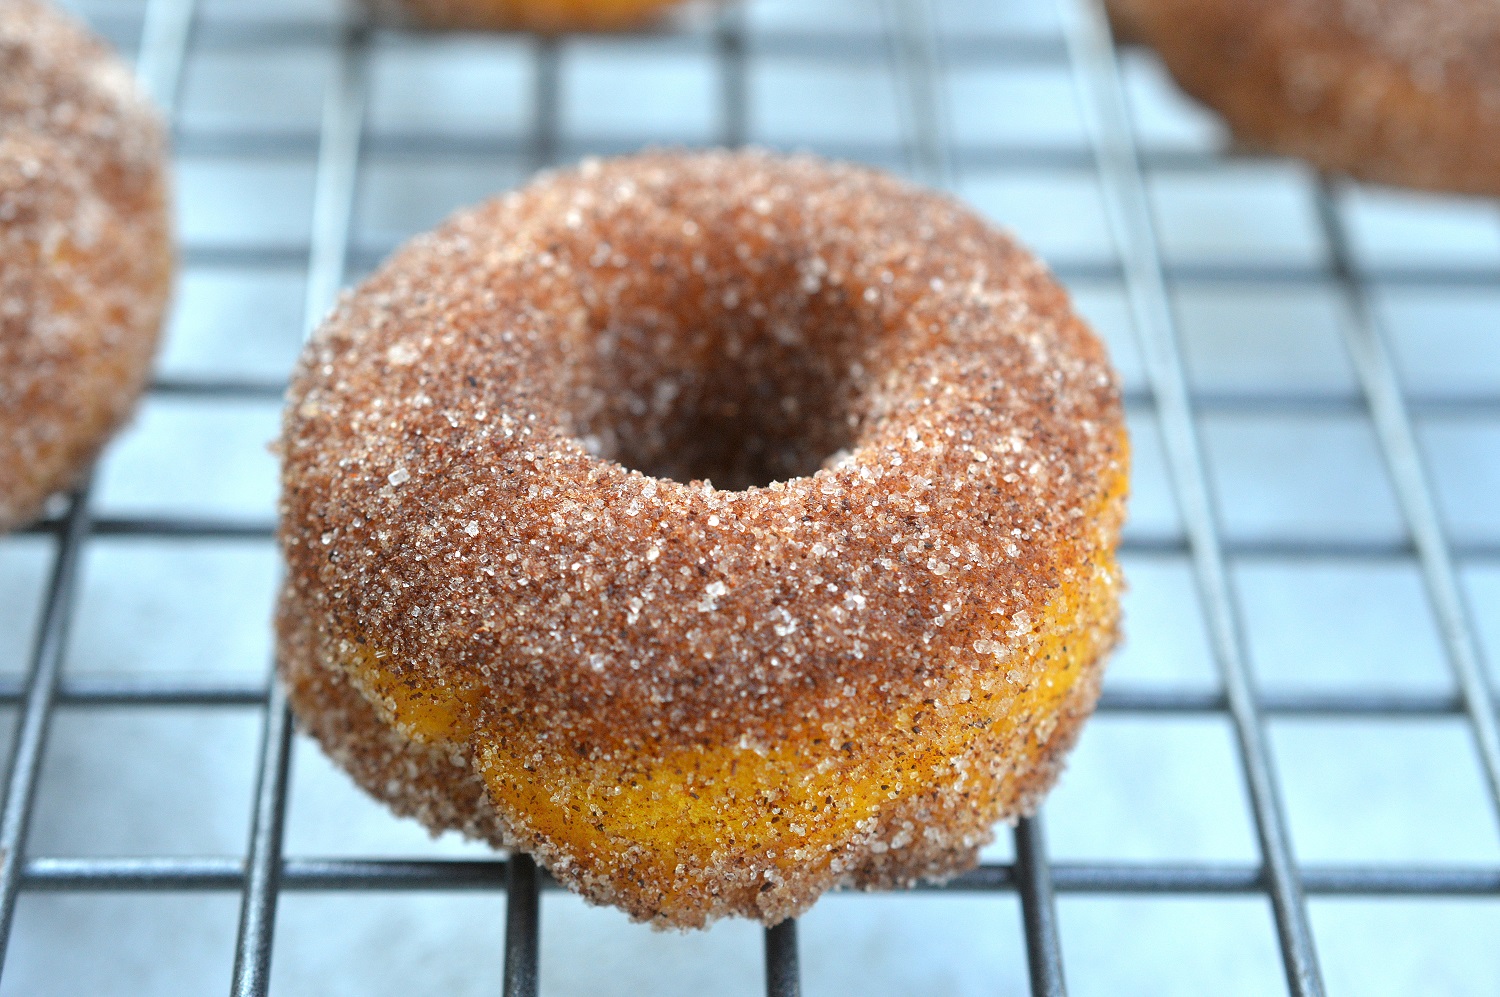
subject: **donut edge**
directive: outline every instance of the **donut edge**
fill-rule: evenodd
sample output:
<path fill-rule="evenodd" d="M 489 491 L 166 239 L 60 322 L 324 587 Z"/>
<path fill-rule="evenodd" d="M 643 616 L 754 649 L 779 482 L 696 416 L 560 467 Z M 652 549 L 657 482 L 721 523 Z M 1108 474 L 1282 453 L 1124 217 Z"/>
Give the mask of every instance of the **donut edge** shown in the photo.
<path fill-rule="evenodd" d="M 604 4 L 551 0 L 356 0 L 357 5 L 375 26 L 434 32 L 455 31 L 507 32 L 523 31 L 546 35 L 577 34 L 605 34 L 648 29 L 673 15 L 673 8 L 705 2 L 701 0 L 628 0 L 622 3 Z"/>
<path fill-rule="evenodd" d="M 933 784 L 883 810 L 877 820 L 841 848 L 848 861 L 832 870 L 822 866 L 768 885 L 760 882 L 751 867 L 712 869 L 723 888 L 707 903 L 675 904 L 665 910 L 657 894 L 622 889 L 607 875 L 589 873 L 546 837 L 522 825 L 511 826 L 493 804 L 473 744 L 445 746 L 416 743 L 385 719 L 337 663 L 336 639 L 321 637 L 315 620 L 298 605 L 290 584 L 284 586 L 277 606 L 278 668 L 299 723 L 357 784 L 401 816 L 415 818 L 435 836 L 452 829 L 500 849 L 530 853 L 553 877 L 592 904 L 618 907 L 632 919 L 660 929 L 699 929 L 725 916 L 744 916 L 769 925 L 803 914 L 825 893 L 841 887 L 869 891 L 909 888 L 923 882 L 942 883 L 975 867 L 981 849 L 994 840 L 996 825 L 1031 816 L 1054 785 L 1098 700 L 1105 667 L 1119 639 L 1119 601 L 1107 599 L 1110 611 L 1106 619 L 1060 618 L 1058 630 L 1096 630 L 1100 636 L 1092 655 L 1057 706 L 1044 734 L 1038 732 L 1045 721 L 1033 721 L 1025 736 L 1036 734 L 1036 749 L 1014 758 L 1016 726 L 976 737 L 966 753 L 978 760 L 990 757 L 1005 771 L 994 780 L 1004 790 L 975 808 L 969 795 Z M 905 827 L 912 843 L 899 851 L 882 847 Z M 1111 553 L 1103 570 L 1118 585 L 1119 570 Z"/>
<path fill-rule="evenodd" d="M 165 125 L 116 52 L 78 19 L 45 3 L 25 1 L 5 13 L 20 29 L 6 37 L 20 48 L 46 52 L 54 76 L 22 74 L 22 82 L 45 88 L 56 79 L 58 63 L 83 94 L 61 94 L 83 106 L 85 121 L 104 111 L 114 127 L 104 134 L 82 130 L 56 133 L 19 124 L 0 139 L 20 160 L 8 159 L 0 168 L 15 168 L 20 181 L 0 193 L 16 216 L 0 223 L 0 247 L 17 237 L 38 256 L 14 267 L 0 286 L 0 296 L 18 291 L 28 309 L 21 334 L 4 347 L 18 362 L 15 374 L 0 370 L 6 382 L 0 400 L 0 534 L 23 526 L 42 515 L 47 499 L 82 482 L 107 444 L 130 419 L 149 380 L 173 290 L 176 261 L 172 234 L 171 177 Z M 78 325 L 73 361 L 53 354 L 57 343 L 42 343 L 33 330 L 38 321 Z M 58 366 L 58 376 L 46 381 L 19 379 L 47 362 Z M 70 238 L 41 250 L 44 239 L 48 224 L 66 229 Z M 76 238 L 80 217 L 101 234 L 93 242 Z M 28 174 L 26 160 L 33 157 L 45 164 L 41 173 Z M 107 144 L 107 156 L 97 156 L 99 143 Z"/>
<path fill-rule="evenodd" d="M 1460 73 L 1436 87 L 1422 85 L 1410 64 L 1371 50 L 1348 30 L 1303 30 L 1285 10 L 1286 4 L 1256 4 L 1263 10 L 1247 14 L 1230 0 L 1106 0 L 1110 17 L 1120 38 L 1154 48 L 1180 89 L 1217 114 L 1244 148 L 1300 158 L 1319 170 L 1374 183 L 1434 192 L 1487 196 L 1500 196 L 1500 90 L 1484 93 L 1469 74 Z"/>

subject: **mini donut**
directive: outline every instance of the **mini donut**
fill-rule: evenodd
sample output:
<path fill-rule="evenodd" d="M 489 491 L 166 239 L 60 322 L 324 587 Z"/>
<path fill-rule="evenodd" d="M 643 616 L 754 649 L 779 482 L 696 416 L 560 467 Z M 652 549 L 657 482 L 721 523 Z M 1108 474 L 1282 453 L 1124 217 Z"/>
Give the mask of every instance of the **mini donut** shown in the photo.
<path fill-rule="evenodd" d="M 657 926 L 696 927 L 728 913 L 773 923 L 802 911 L 834 885 L 880 888 L 951 875 L 972 865 L 996 823 L 1034 810 L 1096 701 L 1104 658 L 1116 639 L 1120 579 L 1114 553 L 1123 513 L 1129 455 L 1117 383 L 1102 348 L 1039 262 L 956 203 L 863 168 L 759 153 L 648 154 L 565 170 L 461 214 L 406 246 L 338 307 L 307 346 L 292 379 L 284 421 L 280 541 L 289 567 L 278 610 L 279 664 L 299 721 L 369 792 L 436 831 L 451 828 L 533 854 L 563 884 Z"/>
<path fill-rule="evenodd" d="M 381 24 L 452 30 L 521 30 L 545 33 L 623 31 L 648 25 L 669 8 L 680 4 L 682 0 L 363 0 L 375 21 Z"/>
<path fill-rule="evenodd" d="M 35 0 L 0 0 L 0 297 L 0 531 L 33 520 L 49 496 L 74 484 L 129 413 L 144 385 L 156 345 L 173 270 L 163 128 L 121 61 L 72 19 Z"/>
<path fill-rule="evenodd" d="M 1492 0 L 1107 0 L 1110 13 L 1121 33 L 1154 46 L 1182 89 L 1223 115 L 1238 140 L 1251 147 L 1305 158 L 1320 169 L 1365 180 L 1430 190 L 1487 195 L 1500 195 L 1500 4 Z"/>

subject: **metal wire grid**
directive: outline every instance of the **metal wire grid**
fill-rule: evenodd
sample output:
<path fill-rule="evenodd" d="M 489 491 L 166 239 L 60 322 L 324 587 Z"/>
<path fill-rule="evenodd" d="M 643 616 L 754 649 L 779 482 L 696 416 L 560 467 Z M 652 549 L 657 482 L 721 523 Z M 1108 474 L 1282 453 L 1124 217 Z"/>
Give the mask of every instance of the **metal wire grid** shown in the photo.
<path fill-rule="evenodd" d="M 1500 817 L 1500 742 L 1495 701 L 1456 573 L 1457 559 L 1500 559 L 1494 544 L 1450 544 L 1439 518 L 1412 425 L 1412 414 L 1452 403 L 1405 395 L 1370 299 L 1371 283 L 1437 287 L 1493 284 L 1500 274 L 1459 268 L 1356 269 L 1335 188 L 1322 182 L 1316 201 L 1328 264 L 1305 269 L 1164 263 L 1146 186 L 1147 165 L 1212 168 L 1207 157 L 1160 155 L 1143 165 L 1107 25 L 1095 0 L 1065 0 L 1065 48 L 1031 38 L 955 39 L 944 50 L 950 58 L 1070 64 L 1090 129 L 1090 148 L 956 149 L 948 136 L 941 65 L 926 0 L 885 0 L 885 53 L 903 86 L 907 167 L 936 185 L 951 182 L 955 160 L 1095 169 L 1120 260 L 1107 274 L 1060 267 L 1063 277 L 1107 276 L 1124 282 L 1151 389 L 1126 401 L 1157 414 L 1185 537 L 1131 538 L 1125 551 L 1189 555 L 1224 691 L 1111 689 L 1099 707 L 1102 712 L 1227 715 L 1233 726 L 1262 856 L 1252 864 L 1049 863 L 1040 818 L 1015 828 L 1015 863 L 989 863 L 934 890 L 1018 893 L 1033 994 L 1064 994 L 1064 961 L 1054 899 L 1056 893 L 1250 894 L 1266 898 L 1272 908 L 1288 989 L 1300 997 L 1324 992 L 1306 905 L 1306 895 L 1500 896 L 1500 867 L 1314 866 L 1295 862 L 1264 724 L 1267 715 L 1361 717 L 1460 716 L 1467 719 L 1495 813 Z M 0 682 L 0 702 L 20 709 L 0 820 L 0 961 L 9 940 L 18 891 L 238 890 L 242 903 L 231 993 L 248 996 L 267 993 L 278 895 L 287 890 L 505 890 L 507 895 L 503 990 L 508 997 L 537 993 L 539 894 L 554 884 L 525 856 L 480 860 L 298 859 L 282 855 L 293 722 L 276 683 L 217 684 L 60 678 L 82 552 L 92 536 L 270 538 L 271 524 L 188 517 L 94 518 L 87 485 L 72 496 L 65 514 L 32 530 L 54 536 L 52 566 L 24 682 Z M 68 858 L 27 856 L 26 841 L 50 721 L 60 706 L 262 707 L 264 720 L 248 854 L 242 858 Z M 1416 558 L 1457 685 L 1457 693 L 1259 693 L 1247 669 L 1245 637 L 1227 564 L 1238 556 Z M 1197 418 L 1207 412 L 1293 406 L 1362 411 L 1372 420 L 1410 535 L 1404 543 L 1326 540 L 1231 543 L 1223 537 L 1197 431 Z M 262 47 L 312 39 L 330 44 L 338 57 L 318 136 L 313 223 L 305 261 L 291 251 L 185 249 L 188 263 L 228 255 L 241 267 L 306 264 L 305 329 L 323 313 L 357 260 L 349 236 L 363 150 L 371 34 L 361 25 L 274 24 L 195 27 L 195 0 L 147 0 L 141 35 L 139 75 L 171 116 L 191 44 Z M 1333 282 L 1355 321 L 1343 324 L 1363 396 L 1237 395 L 1189 392 L 1170 289 L 1205 282 Z M 558 42 L 535 41 L 533 123 L 524 146 L 469 149 L 523 154 L 531 167 L 546 166 L 560 156 Z M 721 140 L 738 145 L 746 136 L 746 31 L 733 10 L 721 15 L 716 33 Z M 796 924 L 789 922 L 764 932 L 765 984 L 771 996 L 800 993 Z M 182 379 L 160 381 L 152 390 L 204 401 L 279 395 L 280 384 Z M 791 51 L 822 52 L 865 44 L 857 39 L 783 35 L 763 42 Z"/>

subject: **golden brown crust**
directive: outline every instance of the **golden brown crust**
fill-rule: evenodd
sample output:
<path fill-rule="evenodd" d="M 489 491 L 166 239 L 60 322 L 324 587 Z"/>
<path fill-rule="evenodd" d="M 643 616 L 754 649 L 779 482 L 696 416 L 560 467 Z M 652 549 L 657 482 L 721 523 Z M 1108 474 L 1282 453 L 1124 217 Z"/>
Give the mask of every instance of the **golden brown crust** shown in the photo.
<path fill-rule="evenodd" d="M 1110 12 L 1122 34 L 1154 46 L 1183 89 L 1222 114 L 1239 140 L 1253 147 L 1303 157 L 1322 169 L 1368 180 L 1431 190 L 1500 195 L 1500 5 L 1488 0 L 1109 0 Z"/>
<path fill-rule="evenodd" d="M 1093 697 L 1118 616 L 1115 550 L 1128 460 L 1117 386 L 1102 349 L 1037 261 L 956 204 L 864 169 L 756 153 L 648 154 L 560 173 L 458 216 L 408 245 L 335 312 L 309 345 L 293 377 L 283 433 L 282 543 L 289 569 L 280 622 L 283 664 L 358 691 L 374 715 L 307 718 L 334 751 L 355 755 L 372 723 L 419 748 L 466 751 L 510 837 L 587 895 L 663 925 L 697 925 L 728 912 L 779 920 L 838 883 L 877 884 L 955 872 L 987 838 L 993 821 L 1023 812 L 1047 785 Z M 393 787 L 374 791 L 444 827 L 421 793 Z M 387 760 L 349 763 L 373 787 L 394 758 L 389 737 L 369 749 Z M 319 696 L 295 693 L 293 702 L 315 715 Z"/>
<path fill-rule="evenodd" d="M 380 24 L 442 30 L 522 30 L 547 34 L 573 32 L 605 32 L 630 30 L 648 25 L 682 0 L 362 0 L 374 21 Z"/>
<path fill-rule="evenodd" d="M 398 814 L 418 819 L 435 834 L 452 828 L 501 848 L 514 843 L 486 796 L 484 786 L 463 754 L 412 742 L 382 722 L 371 703 L 359 694 L 342 671 L 327 666 L 334 656 L 309 625 L 310 617 L 287 600 L 285 591 L 277 610 L 278 668 L 301 725 L 363 789 L 390 805 Z"/>
<path fill-rule="evenodd" d="M 120 61 L 70 19 L 33 0 L 0 0 L 0 261 L 0 478 L 0 530 L 34 518 L 46 497 L 74 483 L 129 412 L 146 379 L 170 285 L 171 259 L 163 130 Z"/>
<path fill-rule="evenodd" d="M 537 856 L 566 885 L 599 902 L 613 903 L 642 920 L 658 919 L 656 907 L 640 898 L 642 891 L 611 891 L 609 882 L 591 882 L 575 864 L 565 862 L 548 841 L 516 833 L 499 815 L 465 755 L 415 742 L 392 729 L 340 669 L 328 664 L 335 656 L 326 649 L 319 651 L 306 614 L 286 601 L 285 592 L 278 614 L 280 672 L 301 725 L 360 786 L 400 815 L 415 818 L 435 835 L 452 829 L 500 848 L 520 848 Z M 773 923 L 801 913 L 815 897 L 840 884 L 862 890 L 886 890 L 946 879 L 976 865 L 980 848 L 992 839 L 993 809 L 971 806 L 968 797 L 933 787 L 898 802 L 865 835 L 868 842 L 896 840 L 903 828 L 944 828 L 943 835 L 914 835 L 906 850 L 857 848 L 858 859 L 840 874 L 822 876 L 815 884 L 788 879 L 770 892 L 742 881 L 752 878 L 741 874 L 738 899 L 729 883 L 719 887 L 723 909 Z M 1055 781 L 1098 697 L 1099 668 L 1075 686 L 1057 713 L 1057 723 L 1038 750 L 1036 764 L 1018 769 L 998 810 L 1004 816 L 1030 815 Z M 1004 746 L 975 741 L 974 756 L 1001 760 Z"/>

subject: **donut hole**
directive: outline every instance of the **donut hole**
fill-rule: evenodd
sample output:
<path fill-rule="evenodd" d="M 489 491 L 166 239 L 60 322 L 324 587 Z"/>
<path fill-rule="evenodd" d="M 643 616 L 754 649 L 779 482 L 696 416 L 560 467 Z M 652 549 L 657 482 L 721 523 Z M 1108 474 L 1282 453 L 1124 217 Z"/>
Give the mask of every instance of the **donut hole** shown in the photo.
<path fill-rule="evenodd" d="M 719 286 L 692 287 L 649 305 L 625 303 L 595 316 L 591 331 L 593 355 L 579 386 L 574 416 L 578 435 L 592 452 L 649 475 L 681 482 L 708 480 L 720 489 L 741 490 L 810 475 L 842 451 L 851 448 L 864 414 L 860 402 L 867 364 L 861 344 L 868 341 L 862 321 L 842 305 L 842 295 L 816 297 L 796 290 L 794 266 L 781 282 L 757 275 L 758 298 L 748 281 L 725 281 Z M 704 300 L 718 304 L 719 308 L 701 308 Z"/>

